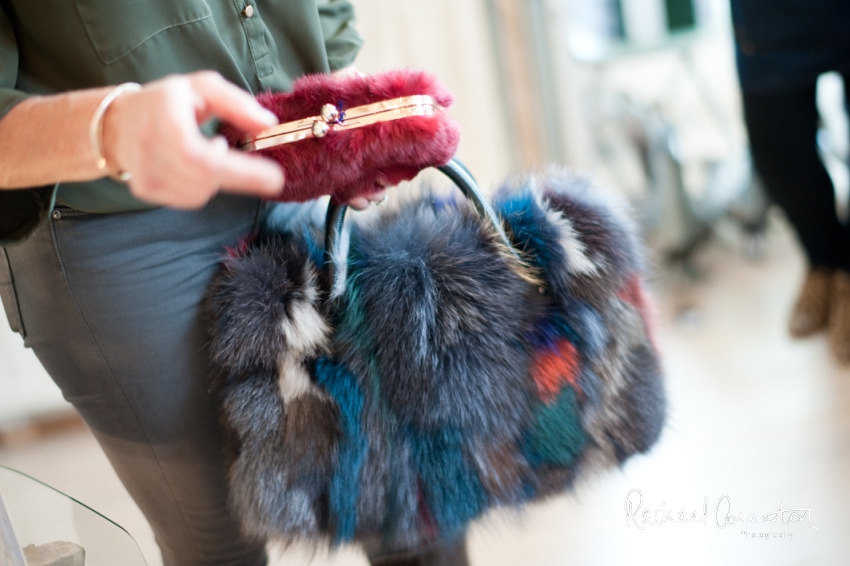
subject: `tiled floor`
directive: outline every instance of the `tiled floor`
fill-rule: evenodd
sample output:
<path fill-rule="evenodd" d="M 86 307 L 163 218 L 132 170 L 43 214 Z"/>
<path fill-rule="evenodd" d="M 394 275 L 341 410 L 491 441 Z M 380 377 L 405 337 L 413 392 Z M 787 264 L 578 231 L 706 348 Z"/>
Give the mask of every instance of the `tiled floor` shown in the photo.
<path fill-rule="evenodd" d="M 670 422 L 659 446 L 650 455 L 633 460 L 623 469 L 582 484 L 576 493 L 529 510 L 520 518 L 492 517 L 474 529 L 471 541 L 472 563 L 478 565 L 740 564 L 781 566 L 850 564 L 850 487 L 850 371 L 833 365 L 822 337 L 799 343 L 789 341 L 784 331 L 786 313 L 802 273 L 802 262 L 784 230 L 773 229 L 765 258 L 756 263 L 746 261 L 730 240 L 716 245 L 702 258 L 708 278 L 695 284 L 669 275 L 656 281 L 671 402 Z M 90 435 L 78 432 L 30 445 L 0 449 L 0 464 L 23 470 L 75 496 L 125 526 L 137 539 L 150 565 L 160 564 L 149 529 L 115 477 Z M 696 512 L 709 508 L 706 523 L 627 526 L 624 503 L 629 490 L 640 489 L 644 508 Z M 753 513 L 760 517 L 778 509 L 811 508 L 812 523 L 737 524 L 722 529 L 715 525 L 717 504 L 722 495 L 728 495 L 733 515 Z M 361 566 L 366 563 L 356 551 L 346 551 L 330 557 L 321 554 L 311 560 L 314 565 Z M 277 556 L 274 565 L 307 563 L 309 554 L 295 552 Z"/>

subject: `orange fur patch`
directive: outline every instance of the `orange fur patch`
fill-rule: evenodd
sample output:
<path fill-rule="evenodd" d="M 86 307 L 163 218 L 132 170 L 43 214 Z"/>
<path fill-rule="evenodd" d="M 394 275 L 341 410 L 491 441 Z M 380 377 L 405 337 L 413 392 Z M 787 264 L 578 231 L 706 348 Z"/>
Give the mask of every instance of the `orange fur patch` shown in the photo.
<path fill-rule="evenodd" d="M 577 349 L 567 340 L 562 338 L 558 340 L 554 348 L 536 353 L 532 373 L 541 399 L 547 403 L 553 402 L 565 383 L 576 386 L 579 370 L 579 363 Z"/>

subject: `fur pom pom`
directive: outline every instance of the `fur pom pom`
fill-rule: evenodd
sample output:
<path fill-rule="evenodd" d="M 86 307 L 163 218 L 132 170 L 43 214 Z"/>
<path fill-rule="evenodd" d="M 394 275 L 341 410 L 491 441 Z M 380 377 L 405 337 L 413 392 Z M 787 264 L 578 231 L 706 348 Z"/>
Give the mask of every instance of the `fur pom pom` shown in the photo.
<path fill-rule="evenodd" d="M 270 235 L 247 247 L 243 252 L 227 259 L 219 276 L 214 279 L 207 294 L 205 310 L 209 315 L 208 322 L 211 338 L 210 350 L 213 361 L 233 374 L 240 374 L 256 366 L 268 369 L 277 369 L 280 357 L 286 353 L 297 358 L 313 355 L 323 347 L 329 328 L 318 312 L 317 273 L 303 244 L 294 239 Z"/>
<path fill-rule="evenodd" d="M 530 294 L 534 292 L 521 278 L 510 271 L 505 260 L 493 253 L 494 244 L 478 218 L 461 210 L 437 215 L 430 205 L 419 203 L 358 232 L 359 246 L 364 252 L 352 258 L 349 273 L 349 285 L 360 289 L 356 295 L 365 316 L 353 331 L 372 336 L 376 369 L 381 378 L 382 395 L 392 407 L 401 424 L 421 430 L 437 430 L 450 425 L 482 437 L 513 435 L 524 418 L 531 386 L 525 376 L 529 356 L 524 339 L 536 313 L 528 308 Z"/>

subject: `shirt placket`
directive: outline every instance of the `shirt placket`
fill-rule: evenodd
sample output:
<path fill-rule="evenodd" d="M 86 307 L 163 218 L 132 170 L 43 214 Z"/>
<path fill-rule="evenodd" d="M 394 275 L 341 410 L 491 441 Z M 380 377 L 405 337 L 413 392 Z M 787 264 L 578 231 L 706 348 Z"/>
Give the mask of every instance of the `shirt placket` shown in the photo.
<path fill-rule="evenodd" d="M 256 5 L 252 0 L 233 0 L 234 4 L 239 11 L 249 48 L 254 64 L 256 75 L 262 88 L 267 88 L 263 80 L 274 72 L 270 54 L 265 35 L 266 28 Z"/>

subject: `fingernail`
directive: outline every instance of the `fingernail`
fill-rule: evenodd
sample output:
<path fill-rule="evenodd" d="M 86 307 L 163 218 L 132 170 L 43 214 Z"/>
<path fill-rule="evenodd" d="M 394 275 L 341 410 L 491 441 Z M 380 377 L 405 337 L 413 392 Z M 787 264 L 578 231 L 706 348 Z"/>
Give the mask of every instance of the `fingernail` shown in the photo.
<path fill-rule="evenodd" d="M 269 110 L 263 108 L 262 113 L 262 120 L 270 126 L 273 126 L 279 124 L 279 120 L 275 114 Z"/>
<path fill-rule="evenodd" d="M 215 146 L 215 149 L 219 151 L 225 151 L 229 148 L 229 144 L 226 138 L 223 136 L 218 135 L 213 138 L 212 141 Z"/>
<path fill-rule="evenodd" d="M 281 167 L 275 165 L 274 169 L 274 173 L 269 175 L 269 192 L 276 194 L 278 192 L 284 187 L 285 183 L 285 176 L 283 171 Z"/>
<path fill-rule="evenodd" d="M 365 210 L 369 206 L 369 202 L 366 198 L 358 197 L 351 200 L 348 204 L 349 207 L 359 211 Z"/>

